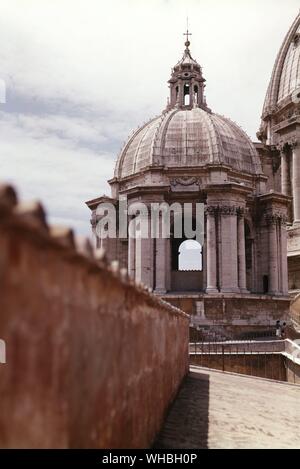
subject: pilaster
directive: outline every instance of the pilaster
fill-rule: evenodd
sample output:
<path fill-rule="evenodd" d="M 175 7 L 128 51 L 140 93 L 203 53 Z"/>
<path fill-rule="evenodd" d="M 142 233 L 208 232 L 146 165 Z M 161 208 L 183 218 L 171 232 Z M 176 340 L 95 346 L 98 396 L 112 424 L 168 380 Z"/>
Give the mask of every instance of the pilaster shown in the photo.
<path fill-rule="evenodd" d="M 215 218 L 217 214 L 215 207 L 209 205 L 206 209 L 206 220 L 207 234 L 206 243 L 207 249 L 206 253 L 207 265 L 207 280 L 206 293 L 214 293 L 218 291 L 217 286 L 217 254 L 216 231 L 216 222 Z"/>

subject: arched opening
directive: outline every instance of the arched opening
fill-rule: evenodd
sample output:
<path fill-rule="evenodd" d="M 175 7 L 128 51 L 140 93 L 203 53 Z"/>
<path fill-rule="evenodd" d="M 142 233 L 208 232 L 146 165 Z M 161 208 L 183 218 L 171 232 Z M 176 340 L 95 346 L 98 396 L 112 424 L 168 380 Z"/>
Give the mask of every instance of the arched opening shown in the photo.
<path fill-rule="evenodd" d="M 194 240 L 185 240 L 179 245 L 178 260 L 178 271 L 202 271 L 203 262 L 202 261 L 202 247 L 200 243 Z"/>
<path fill-rule="evenodd" d="M 194 239 L 189 239 L 184 236 L 177 238 L 174 233 L 174 226 L 172 226 L 171 233 L 171 291 L 203 291 L 204 287 L 203 280 L 203 270 L 204 248 L 199 242 Z M 195 221 L 193 218 L 192 221 L 193 229 L 195 229 Z"/>
<path fill-rule="evenodd" d="M 175 89 L 176 95 L 176 102 L 178 100 L 179 88 L 177 85 Z"/>
<path fill-rule="evenodd" d="M 189 84 L 185 83 L 184 86 L 184 105 L 190 105 L 190 88 Z"/>

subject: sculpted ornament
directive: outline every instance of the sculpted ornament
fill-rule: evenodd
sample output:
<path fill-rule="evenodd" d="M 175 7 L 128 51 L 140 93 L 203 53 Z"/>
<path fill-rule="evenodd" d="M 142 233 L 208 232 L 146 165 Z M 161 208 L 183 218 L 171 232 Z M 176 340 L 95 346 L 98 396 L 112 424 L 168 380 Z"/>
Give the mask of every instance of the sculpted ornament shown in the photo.
<path fill-rule="evenodd" d="M 285 141 L 281 140 L 281 142 L 280 140 L 276 146 L 276 149 L 282 153 L 287 153 L 289 149 L 289 144 Z"/>
<path fill-rule="evenodd" d="M 284 153 L 288 151 L 289 148 L 295 148 L 298 144 L 298 139 L 296 135 L 292 135 L 284 140 L 280 140 L 276 146 L 276 147 L 279 151 Z"/>
<path fill-rule="evenodd" d="M 291 147 L 292 148 L 296 148 L 298 144 L 298 140 L 296 136 L 295 136 L 291 138 L 289 142 L 288 142 Z"/>
<path fill-rule="evenodd" d="M 189 186 L 190 186 L 200 182 L 199 181 L 196 177 L 177 177 L 179 178 L 175 178 L 170 181 L 171 185 L 174 186 L 178 185 Z"/>
<path fill-rule="evenodd" d="M 236 209 L 236 213 L 239 218 L 241 218 L 245 216 L 248 212 L 249 211 L 248 208 L 244 207 L 237 207 Z"/>
<path fill-rule="evenodd" d="M 270 213 L 264 214 L 265 222 L 266 220 L 267 225 L 274 225 L 278 223 L 283 224 L 281 225 L 286 225 L 288 221 L 288 219 L 286 216 L 279 212 L 274 212 Z"/>
<path fill-rule="evenodd" d="M 217 211 L 218 207 L 216 206 L 206 206 L 205 208 L 205 212 L 207 215 L 211 215 L 212 216 L 216 214 L 217 213 L 218 213 Z"/>
<path fill-rule="evenodd" d="M 221 213 L 223 215 L 236 215 L 237 206 L 226 206 L 224 205 L 219 207 L 219 213 Z"/>
<path fill-rule="evenodd" d="M 207 214 L 212 215 L 218 214 L 225 215 L 235 215 L 239 217 L 244 217 L 247 212 L 249 210 L 244 207 L 237 206 L 233 205 L 220 205 L 214 206 L 208 205 L 210 206 L 206 206 L 205 211 Z"/>

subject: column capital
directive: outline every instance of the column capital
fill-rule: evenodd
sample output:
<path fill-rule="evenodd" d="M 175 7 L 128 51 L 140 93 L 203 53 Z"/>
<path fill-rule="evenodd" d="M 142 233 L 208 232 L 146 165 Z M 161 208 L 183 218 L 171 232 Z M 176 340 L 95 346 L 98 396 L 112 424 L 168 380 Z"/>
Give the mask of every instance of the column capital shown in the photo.
<path fill-rule="evenodd" d="M 277 223 L 281 223 L 282 225 L 286 225 L 288 221 L 287 217 L 283 214 L 280 212 L 271 212 L 263 214 L 267 225 L 276 225 Z"/>
<path fill-rule="evenodd" d="M 248 211 L 249 210 L 245 207 L 234 205 L 207 205 L 205 208 L 205 213 L 208 215 L 213 215 L 217 214 L 226 215 L 230 216 L 235 215 L 239 217 L 244 217 Z"/>
<path fill-rule="evenodd" d="M 292 136 L 292 137 L 282 140 L 280 140 L 276 146 L 276 149 L 280 151 L 281 153 L 285 153 L 288 152 L 289 148 L 297 148 L 295 147 L 299 146 L 299 138 L 295 137 L 297 136 Z"/>
<path fill-rule="evenodd" d="M 240 207 L 240 206 L 236 208 L 236 213 L 238 218 L 246 218 L 244 217 L 248 214 L 249 210 L 249 209 L 245 207 Z"/>
<path fill-rule="evenodd" d="M 281 141 L 276 145 L 276 149 L 280 152 L 281 156 L 282 154 L 286 154 L 289 151 L 290 145 L 287 141 Z"/>
<path fill-rule="evenodd" d="M 293 149 L 297 147 L 299 147 L 299 140 L 295 137 L 294 137 L 290 139 L 288 143 L 289 143 L 290 147 Z"/>
<path fill-rule="evenodd" d="M 208 215 L 214 216 L 218 211 L 218 206 L 211 205 L 207 205 L 205 208 L 205 214 Z"/>
<path fill-rule="evenodd" d="M 221 205 L 219 208 L 219 213 L 223 215 L 236 215 L 237 213 L 237 207 L 234 205 Z"/>

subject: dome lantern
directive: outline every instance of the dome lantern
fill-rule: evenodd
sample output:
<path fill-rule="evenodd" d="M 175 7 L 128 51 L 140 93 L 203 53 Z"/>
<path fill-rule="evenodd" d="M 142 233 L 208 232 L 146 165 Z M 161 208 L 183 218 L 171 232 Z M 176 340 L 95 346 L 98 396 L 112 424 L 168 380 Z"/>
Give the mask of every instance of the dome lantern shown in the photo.
<path fill-rule="evenodd" d="M 191 34 L 188 30 L 183 34 L 186 36 L 185 47 L 182 59 L 174 66 L 170 80 L 168 82 L 170 86 L 170 103 L 167 109 L 171 109 L 175 107 L 182 109 L 190 109 L 194 107 L 199 107 L 208 111 L 210 111 L 207 106 L 204 94 L 205 82 L 206 81 L 203 77 L 201 67 L 196 60 L 192 58 L 189 47 L 190 45 L 189 37 Z"/>

